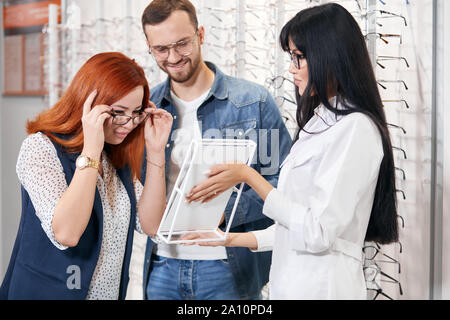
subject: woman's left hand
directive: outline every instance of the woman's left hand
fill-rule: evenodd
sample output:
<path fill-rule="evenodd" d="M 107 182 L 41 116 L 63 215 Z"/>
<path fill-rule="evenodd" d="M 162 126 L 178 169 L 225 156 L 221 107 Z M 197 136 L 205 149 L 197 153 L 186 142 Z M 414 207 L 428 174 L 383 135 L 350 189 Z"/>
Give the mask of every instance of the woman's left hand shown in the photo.
<path fill-rule="evenodd" d="M 245 176 L 246 170 L 252 169 L 245 164 L 237 163 L 234 164 L 226 164 L 213 166 L 210 170 L 209 174 L 207 175 L 208 179 L 193 187 L 188 194 L 186 198 L 187 202 L 194 202 L 201 201 L 204 203 L 209 201 L 215 198 L 225 191 L 238 184 L 245 181 Z"/>
<path fill-rule="evenodd" d="M 164 150 L 168 140 L 171 130 L 173 119 L 170 113 L 162 109 L 158 109 L 150 100 L 150 107 L 145 109 L 144 111 L 149 113 L 149 115 L 145 121 L 145 130 L 144 128 L 146 145 L 148 152 L 153 153 L 151 152 L 159 153 Z"/>

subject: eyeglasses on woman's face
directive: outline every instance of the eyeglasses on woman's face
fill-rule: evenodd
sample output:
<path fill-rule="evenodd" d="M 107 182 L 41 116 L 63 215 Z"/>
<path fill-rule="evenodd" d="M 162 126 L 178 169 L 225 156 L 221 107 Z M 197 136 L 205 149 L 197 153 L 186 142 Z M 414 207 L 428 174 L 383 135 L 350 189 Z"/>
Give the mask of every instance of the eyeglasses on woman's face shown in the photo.
<path fill-rule="evenodd" d="M 110 114 L 111 114 L 112 118 L 112 123 L 116 125 L 122 125 L 120 126 L 126 125 L 131 119 L 134 126 L 136 126 L 140 124 L 147 118 L 148 114 L 148 113 L 142 110 L 141 111 L 142 107 L 141 109 L 133 111 L 134 116 L 129 116 L 124 113 L 124 111 L 120 110 L 112 110 Z"/>
<path fill-rule="evenodd" d="M 305 55 L 303 54 L 297 54 L 291 51 L 289 53 L 291 61 L 294 65 L 296 69 L 300 69 L 304 66 L 306 59 Z"/>

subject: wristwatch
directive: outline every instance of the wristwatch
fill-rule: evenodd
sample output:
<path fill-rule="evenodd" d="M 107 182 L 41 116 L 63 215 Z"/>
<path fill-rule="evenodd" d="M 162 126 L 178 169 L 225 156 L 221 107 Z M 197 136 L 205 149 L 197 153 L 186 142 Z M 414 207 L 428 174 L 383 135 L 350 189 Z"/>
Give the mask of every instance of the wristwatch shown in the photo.
<path fill-rule="evenodd" d="M 76 160 L 76 167 L 82 170 L 83 169 L 87 167 L 89 167 L 94 168 L 98 170 L 99 168 L 100 162 L 89 157 L 85 155 L 80 155 Z"/>

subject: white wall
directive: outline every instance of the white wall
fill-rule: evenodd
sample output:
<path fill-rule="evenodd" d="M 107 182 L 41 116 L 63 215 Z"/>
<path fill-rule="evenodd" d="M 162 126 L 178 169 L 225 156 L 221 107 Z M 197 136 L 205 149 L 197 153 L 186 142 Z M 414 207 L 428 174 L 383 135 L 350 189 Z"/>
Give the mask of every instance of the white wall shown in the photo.
<path fill-rule="evenodd" d="M 20 219 L 21 209 L 20 185 L 17 179 L 15 168 L 18 153 L 22 142 L 26 135 L 25 128 L 26 120 L 40 112 L 44 107 L 43 99 L 40 97 L 9 97 L 0 95 L 0 131 L 1 135 L 0 144 L 0 204 L 0 282 L 2 280 L 7 267 L 14 242 L 17 232 Z M 3 29 L 2 27 L 0 38 L 0 49 L 1 61 L 3 61 Z M 1 70 L 0 83 L 2 89 L 3 87 L 3 66 Z M 1 20 L 2 15 L 0 15 L 0 25 L 4 25 Z"/>
<path fill-rule="evenodd" d="M 18 228 L 21 211 L 20 185 L 17 179 L 15 168 L 18 153 L 22 142 L 26 135 L 25 128 L 26 120 L 36 114 L 44 108 L 44 106 L 41 98 L 33 97 L 2 97 L 0 114 L 1 122 L 1 193 L 1 233 L 2 263 L 0 277 L 2 279 L 7 266 Z"/>
<path fill-rule="evenodd" d="M 450 4 L 448 1 L 438 0 L 438 17 L 437 48 L 438 52 L 437 57 L 437 107 L 438 115 L 437 119 L 438 125 L 438 155 L 437 160 L 439 164 L 438 171 L 438 184 L 437 207 L 442 211 L 437 213 L 442 215 L 438 220 L 436 224 L 436 239 L 437 245 L 436 256 L 436 267 L 435 294 L 437 298 L 450 299 L 450 195 L 450 126 L 450 111 L 448 107 L 448 102 L 450 98 L 450 65 L 449 61 L 450 51 L 450 22 L 448 18 L 450 15 Z"/>
<path fill-rule="evenodd" d="M 379 264 L 385 272 L 401 282 L 404 294 L 400 296 L 398 285 L 385 282 L 381 283 L 385 291 L 394 299 L 429 299 L 430 281 L 430 242 L 431 150 L 432 64 L 433 27 L 432 12 L 432 0 L 412 1 L 407 6 L 404 1 L 386 1 L 387 5 L 382 5 L 377 1 L 378 8 L 405 16 L 408 24 L 406 27 L 400 18 L 377 19 L 383 26 L 377 26 L 377 32 L 402 35 L 402 45 L 397 38 L 387 38 L 388 44 L 377 39 L 376 55 L 405 57 L 410 65 L 408 69 L 404 61 L 380 61 L 386 68 L 376 67 L 377 80 L 404 80 L 410 90 L 405 89 L 402 84 L 384 83 L 388 90 L 378 87 L 383 100 L 406 99 L 411 109 L 406 109 L 402 103 L 384 103 L 388 123 L 402 126 L 406 131 L 405 135 L 399 129 L 390 128 L 392 144 L 405 150 L 408 158 L 404 159 L 401 153 L 394 151 L 395 165 L 406 172 L 406 180 L 402 180 L 400 172 L 396 172 L 397 180 L 397 188 L 405 192 L 406 200 L 398 193 L 398 214 L 404 218 L 406 228 L 400 228 L 400 236 L 403 252 L 399 253 L 399 245 L 384 246 L 385 252 L 401 262 L 401 271 L 399 275 L 397 265 L 390 263 Z"/>

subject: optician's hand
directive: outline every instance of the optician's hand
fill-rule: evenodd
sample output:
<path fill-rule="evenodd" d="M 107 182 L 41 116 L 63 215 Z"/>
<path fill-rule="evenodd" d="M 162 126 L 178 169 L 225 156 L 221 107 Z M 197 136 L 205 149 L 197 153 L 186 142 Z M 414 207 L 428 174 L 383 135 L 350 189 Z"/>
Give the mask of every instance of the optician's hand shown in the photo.
<path fill-rule="evenodd" d="M 196 202 L 201 201 L 204 203 L 209 201 L 215 198 L 225 191 L 242 182 L 246 182 L 246 172 L 252 168 L 242 163 L 234 163 L 232 164 L 226 164 L 213 166 L 210 171 L 206 180 L 195 186 L 190 190 L 186 199 L 189 202 Z"/>
<path fill-rule="evenodd" d="M 97 160 L 99 159 L 104 146 L 104 124 L 105 120 L 111 117 L 110 112 L 112 107 L 105 105 L 97 105 L 92 108 L 92 104 L 97 94 L 97 90 L 94 90 L 88 97 L 84 103 L 83 108 L 82 123 L 84 139 L 84 144 L 82 153 Z"/>
<path fill-rule="evenodd" d="M 150 100 L 150 107 L 144 110 L 149 113 L 149 115 L 145 122 L 145 130 L 144 128 L 146 145 L 148 153 L 159 153 L 164 151 L 170 134 L 173 120 L 173 118 L 170 113 L 162 109 L 158 109 Z"/>

